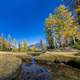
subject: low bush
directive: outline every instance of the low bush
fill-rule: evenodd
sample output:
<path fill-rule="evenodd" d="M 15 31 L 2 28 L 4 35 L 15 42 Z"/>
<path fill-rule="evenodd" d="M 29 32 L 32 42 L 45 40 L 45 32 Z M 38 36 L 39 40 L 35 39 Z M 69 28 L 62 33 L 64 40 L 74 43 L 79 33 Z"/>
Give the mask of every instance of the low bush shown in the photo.
<path fill-rule="evenodd" d="M 75 43 L 73 47 L 80 50 L 80 43 Z"/>

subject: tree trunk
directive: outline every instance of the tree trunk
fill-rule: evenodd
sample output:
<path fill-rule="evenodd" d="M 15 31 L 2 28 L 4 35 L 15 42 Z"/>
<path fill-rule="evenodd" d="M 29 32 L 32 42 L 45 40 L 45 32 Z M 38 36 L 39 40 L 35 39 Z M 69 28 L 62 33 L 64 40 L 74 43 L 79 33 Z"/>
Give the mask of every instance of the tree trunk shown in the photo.
<path fill-rule="evenodd" d="M 52 26 L 52 34 L 54 42 L 54 46 L 55 48 L 59 48 L 60 46 L 59 39 L 58 35 L 56 31 L 56 26 Z"/>

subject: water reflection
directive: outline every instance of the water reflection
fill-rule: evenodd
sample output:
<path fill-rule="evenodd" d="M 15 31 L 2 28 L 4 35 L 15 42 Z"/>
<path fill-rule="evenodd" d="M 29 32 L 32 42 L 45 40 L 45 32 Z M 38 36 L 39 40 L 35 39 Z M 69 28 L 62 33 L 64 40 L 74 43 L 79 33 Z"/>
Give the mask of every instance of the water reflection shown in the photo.
<path fill-rule="evenodd" d="M 20 78 L 19 80 L 52 80 L 51 75 L 48 70 L 48 69 L 40 66 L 36 64 L 35 59 L 34 55 L 33 57 L 32 55 L 32 63 L 30 64 L 24 64 L 22 65 L 22 69 L 21 73 Z"/>

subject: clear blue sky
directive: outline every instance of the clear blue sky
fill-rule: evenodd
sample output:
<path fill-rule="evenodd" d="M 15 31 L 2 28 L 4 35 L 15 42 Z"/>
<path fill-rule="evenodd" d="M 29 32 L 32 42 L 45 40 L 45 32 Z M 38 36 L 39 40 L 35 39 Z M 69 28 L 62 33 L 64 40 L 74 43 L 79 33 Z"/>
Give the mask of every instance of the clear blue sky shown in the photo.
<path fill-rule="evenodd" d="M 41 39 L 45 41 L 45 30 L 44 21 L 47 16 L 48 18 L 48 16 L 51 11 L 51 14 L 54 10 L 54 8 L 55 8 L 59 5 L 61 0 L 0 0 L 0 34 L 3 33 L 6 38 L 8 34 L 11 34 L 13 38 L 16 38 L 18 40 L 26 39 L 27 41 L 31 43 L 35 42 L 39 42 L 40 39 L 41 41 Z"/>

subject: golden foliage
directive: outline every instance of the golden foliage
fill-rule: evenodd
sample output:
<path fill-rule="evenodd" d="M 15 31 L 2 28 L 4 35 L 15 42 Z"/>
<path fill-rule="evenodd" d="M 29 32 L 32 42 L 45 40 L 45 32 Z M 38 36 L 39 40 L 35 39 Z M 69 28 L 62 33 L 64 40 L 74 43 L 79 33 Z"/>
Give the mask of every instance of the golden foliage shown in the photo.
<path fill-rule="evenodd" d="M 76 21 L 75 21 L 70 11 L 63 5 L 61 5 L 58 9 L 57 7 L 55 14 L 52 15 L 51 13 L 47 19 L 46 19 L 45 23 L 47 27 L 53 27 L 53 25 L 56 25 L 58 27 L 62 27 L 62 29 L 58 30 L 59 35 L 64 35 L 65 38 L 70 37 L 75 37 L 76 33 L 77 35 L 78 25 Z"/>

